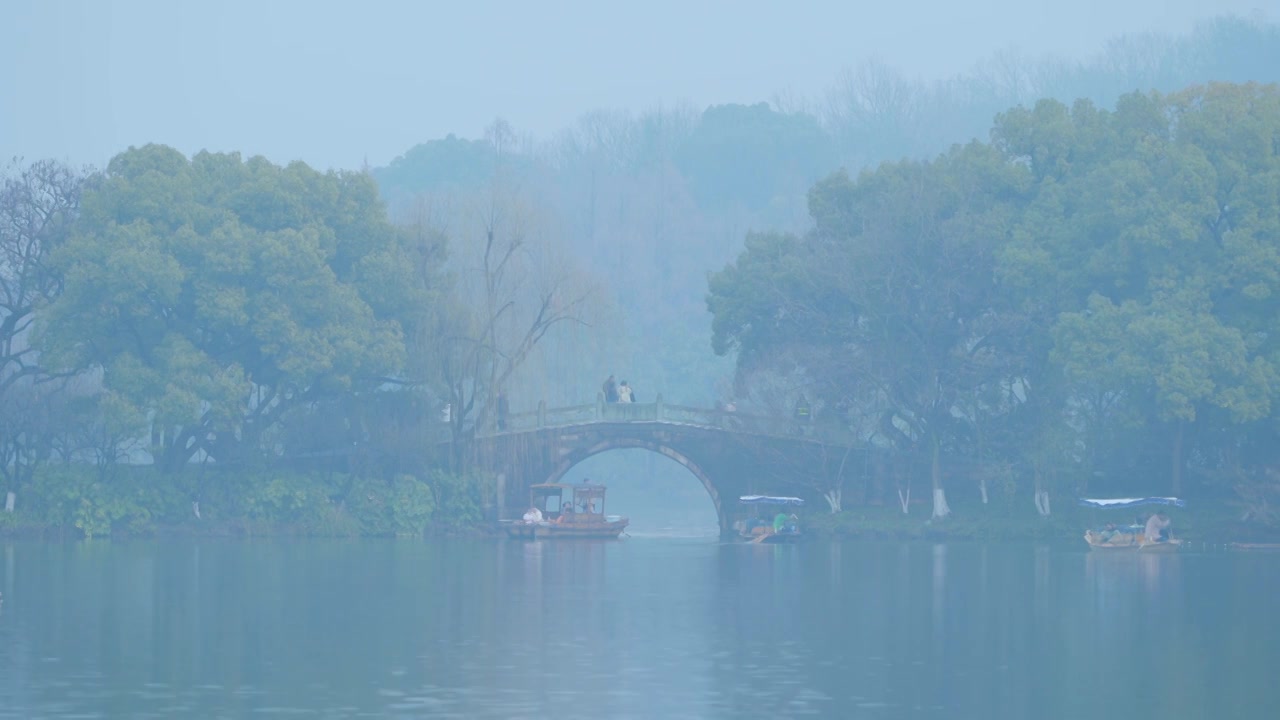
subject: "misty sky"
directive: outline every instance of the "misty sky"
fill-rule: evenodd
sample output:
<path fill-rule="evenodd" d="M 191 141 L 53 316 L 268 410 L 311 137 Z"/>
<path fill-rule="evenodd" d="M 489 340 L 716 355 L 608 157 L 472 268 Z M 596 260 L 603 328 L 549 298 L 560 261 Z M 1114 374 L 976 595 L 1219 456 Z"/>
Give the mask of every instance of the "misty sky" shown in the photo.
<path fill-rule="evenodd" d="M 161 141 L 188 153 L 203 149 L 266 155 L 278 163 L 300 158 L 320 168 L 383 164 L 418 142 L 454 133 L 476 138 L 494 117 L 505 117 L 520 131 L 546 138 L 589 109 L 643 108 L 686 101 L 696 104 L 765 101 L 780 90 L 816 98 L 842 68 L 872 57 L 927 79 L 962 72 L 994 51 L 1013 47 L 1032 54 L 1085 57 L 1119 32 L 1186 32 L 1199 19 L 1230 12 L 1278 20 L 1269 0 L 981 0 L 920 2 L 667 0 L 621 3 L 586 0 L 415 2 L 322 2 L 317 0 L 121 1 L 5 0 L 0 32 L 0 157 L 51 158 L 98 166 L 127 146 Z"/>

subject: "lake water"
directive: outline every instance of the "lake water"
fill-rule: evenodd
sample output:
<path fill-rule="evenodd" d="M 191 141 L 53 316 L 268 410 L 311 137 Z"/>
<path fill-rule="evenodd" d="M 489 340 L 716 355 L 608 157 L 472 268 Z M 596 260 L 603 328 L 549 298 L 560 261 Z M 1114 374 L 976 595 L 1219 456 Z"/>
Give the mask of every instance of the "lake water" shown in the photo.
<path fill-rule="evenodd" d="M 0 544 L 0 718 L 347 717 L 572 718 L 1272 718 L 1280 716 L 1280 623 L 1275 612 L 1280 580 L 1280 553 L 1187 553 L 1171 556 L 1105 556 L 1064 548 L 967 544 L 817 542 L 796 546 L 730 545 L 711 538 L 633 537 L 613 542 L 405 541 L 152 541 Z"/>

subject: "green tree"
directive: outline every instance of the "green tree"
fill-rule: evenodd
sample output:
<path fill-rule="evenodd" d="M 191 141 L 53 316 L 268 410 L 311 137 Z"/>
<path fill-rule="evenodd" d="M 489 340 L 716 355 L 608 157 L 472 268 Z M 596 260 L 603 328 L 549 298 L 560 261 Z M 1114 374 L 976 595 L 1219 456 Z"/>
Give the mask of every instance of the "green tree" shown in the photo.
<path fill-rule="evenodd" d="M 1027 165 L 1037 180 L 1036 196 L 1002 258 L 1002 276 L 1019 295 L 1054 350 L 1044 369 L 1061 368 L 1070 387 L 1075 424 L 1088 444 L 1087 456 L 1096 460 L 1108 413 L 1146 426 L 1168 449 L 1173 492 L 1181 492 L 1187 432 L 1206 409 L 1218 409 L 1229 423 L 1247 423 L 1269 416 L 1275 376 L 1274 293 L 1280 269 L 1275 243 L 1277 164 L 1273 138 L 1280 132 L 1280 108 L 1275 87 L 1214 85 L 1173 95 L 1135 94 L 1122 98 L 1112 113 L 1079 102 L 1070 110 L 1053 101 L 1040 102 L 1033 110 L 1014 110 L 998 119 L 993 137 L 1011 162 Z"/>
<path fill-rule="evenodd" d="M 1002 356 L 1003 335 L 1011 332 L 994 280 L 995 251 L 1006 239 L 1015 206 L 1029 182 L 1024 169 L 1005 163 L 991 147 L 975 144 L 959 148 L 931 163 L 907 162 L 884 166 L 853 181 L 841 174 L 816 185 L 809 198 L 815 228 L 806 238 L 755 236 L 737 263 L 711 278 L 709 305 L 714 317 L 713 347 L 718 352 L 738 351 L 740 368 L 768 355 L 768 350 L 789 345 L 815 383 L 822 400 L 834 409 L 866 404 L 867 387 L 881 404 L 880 433 L 904 453 L 923 452 L 929 460 L 935 518 L 950 513 L 942 484 L 944 451 L 955 439 L 961 399 L 1010 373 Z"/>
<path fill-rule="evenodd" d="M 150 145 L 118 154 L 86 191 L 77 231 L 56 258 L 65 279 L 65 292 L 49 309 L 44 324 L 46 349 L 66 368 L 102 367 L 105 387 L 150 417 L 153 454 L 161 468 L 176 471 L 201 452 L 221 463 L 247 459 L 270 444 L 270 432 L 287 412 L 327 396 L 375 387 L 398 373 L 404 362 L 403 332 L 417 321 L 412 311 L 431 299 L 413 276 L 416 265 L 401 234 L 388 223 L 371 178 L 357 173 L 319 173 L 298 162 L 282 168 L 257 157 L 244 162 L 237 154 L 201 153 L 190 159 L 167 147 Z"/>

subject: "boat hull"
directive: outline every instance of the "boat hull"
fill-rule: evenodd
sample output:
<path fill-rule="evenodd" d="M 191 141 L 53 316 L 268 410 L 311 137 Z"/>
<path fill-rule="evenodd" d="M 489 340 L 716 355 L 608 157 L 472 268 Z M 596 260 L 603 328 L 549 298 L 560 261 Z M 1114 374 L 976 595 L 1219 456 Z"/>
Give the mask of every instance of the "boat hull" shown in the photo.
<path fill-rule="evenodd" d="M 783 544 L 799 542 L 802 536 L 798 530 L 791 532 L 783 532 L 777 533 L 773 532 L 757 533 L 752 534 L 744 533 L 739 533 L 739 538 L 744 542 L 754 544 Z"/>
<path fill-rule="evenodd" d="M 616 517 L 597 522 L 576 522 L 560 523 L 546 522 L 535 525 L 533 537 L 540 539 L 607 539 L 619 537 L 630 522 L 626 517 Z"/>
<path fill-rule="evenodd" d="M 519 539 L 533 539 L 535 536 L 535 530 L 540 523 L 532 522 L 528 522 L 521 520 L 512 520 L 510 521 L 501 521 L 499 524 L 501 530 L 509 537 Z"/>
<path fill-rule="evenodd" d="M 626 517 L 611 516 L 598 522 L 592 521 L 580 521 L 561 523 L 551 521 L 529 522 L 521 520 L 503 521 L 499 523 L 500 529 L 509 537 L 515 539 L 585 539 L 618 538 L 630 522 Z"/>
<path fill-rule="evenodd" d="M 1150 543 L 1144 542 L 1139 534 L 1136 540 L 1125 543 L 1114 543 L 1102 542 L 1091 532 L 1086 532 L 1084 538 L 1092 550 L 1109 553 L 1174 553 L 1182 546 L 1182 540 L 1175 539 Z"/>
<path fill-rule="evenodd" d="M 747 542 L 755 544 L 789 544 L 798 543 L 802 537 L 798 532 L 791 534 L 783 534 L 779 535 L 775 534 L 764 536 L 758 538 L 744 539 Z"/>

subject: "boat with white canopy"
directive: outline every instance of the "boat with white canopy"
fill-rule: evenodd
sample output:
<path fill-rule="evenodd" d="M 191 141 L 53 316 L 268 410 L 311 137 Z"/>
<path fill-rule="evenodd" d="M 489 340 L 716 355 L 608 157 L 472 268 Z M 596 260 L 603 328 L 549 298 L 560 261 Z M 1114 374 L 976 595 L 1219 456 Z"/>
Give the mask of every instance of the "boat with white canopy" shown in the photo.
<path fill-rule="evenodd" d="M 797 541 L 801 536 L 798 516 L 794 511 L 805 504 L 802 498 L 782 496 L 747 495 L 739 497 L 739 504 L 743 511 L 744 517 L 735 523 L 740 539 L 753 543 L 780 543 Z"/>
<path fill-rule="evenodd" d="M 1152 523 L 1152 519 L 1139 517 L 1136 522 L 1123 524 L 1112 522 L 1086 530 L 1084 538 L 1092 550 L 1130 552 L 1174 552 L 1182 545 L 1182 540 L 1171 537 L 1148 538 L 1148 529 L 1157 526 L 1163 527 L 1168 525 L 1168 520 L 1159 512 L 1160 519 Z M 1078 501 L 1081 506 L 1111 510 L 1128 509 L 1150 506 L 1184 507 L 1186 501 L 1175 497 L 1130 497 L 1126 498 L 1082 498 Z"/>

